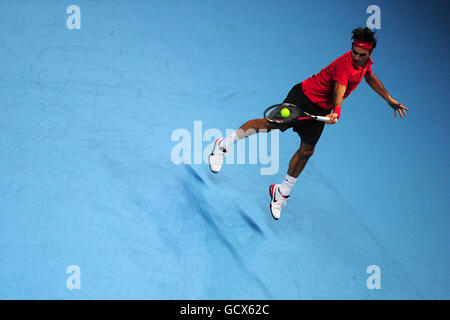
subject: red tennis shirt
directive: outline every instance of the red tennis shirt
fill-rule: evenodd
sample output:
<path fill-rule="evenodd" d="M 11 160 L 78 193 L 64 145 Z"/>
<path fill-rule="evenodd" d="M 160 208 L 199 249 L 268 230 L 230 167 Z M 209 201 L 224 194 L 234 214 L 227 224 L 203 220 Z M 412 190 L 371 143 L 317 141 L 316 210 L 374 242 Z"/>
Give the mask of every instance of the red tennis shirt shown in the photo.
<path fill-rule="evenodd" d="M 351 51 L 345 52 L 345 54 L 338 58 L 319 73 L 307 79 L 302 82 L 302 88 L 306 96 L 313 102 L 325 109 L 330 109 L 334 107 L 332 104 L 332 98 L 334 86 L 334 80 L 347 87 L 343 98 L 345 99 L 358 85 L 366 74 L 371 74 L 372 70 L 371 66 L 373 62 L 370 57 L 368 59 L 365 65 L 361 67 L 355 66 L 352 61 L 351 55 Z"/>

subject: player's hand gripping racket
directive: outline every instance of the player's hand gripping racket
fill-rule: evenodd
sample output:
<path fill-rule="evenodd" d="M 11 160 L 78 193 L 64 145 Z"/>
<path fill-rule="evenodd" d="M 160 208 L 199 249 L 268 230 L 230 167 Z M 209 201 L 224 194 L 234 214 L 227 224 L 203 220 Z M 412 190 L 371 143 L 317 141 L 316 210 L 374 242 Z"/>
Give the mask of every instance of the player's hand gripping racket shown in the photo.
<path fill-rule="evenodd" d="M 325 122 L 330 121 L 330 117 L 312 115 L 303 110 L 299 107 L 295 105 L 288 103 L 284 103 L 280 104 L 277 104 L 270 107 L 265 110 L 264 117 L 269 123 L 286 124 L 291 123 L 295 121 L 302 120 L 306 120 L 310 119 Z M 284 111 L 282 112 L 283 109 L 288 109 L 289 112 Z"/>

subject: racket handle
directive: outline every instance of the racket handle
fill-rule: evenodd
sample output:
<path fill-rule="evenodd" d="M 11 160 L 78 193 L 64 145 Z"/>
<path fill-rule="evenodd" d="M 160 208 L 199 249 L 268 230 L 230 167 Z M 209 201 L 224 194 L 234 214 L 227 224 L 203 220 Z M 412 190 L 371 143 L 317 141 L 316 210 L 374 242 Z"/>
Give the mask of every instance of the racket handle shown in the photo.
<path fill-rule="evenodd" d="M 330 119 L 329 117 L 321 116 L 316 116 L 315 119 L 316 120 L 320 121 L 325 122 L 329 121 Z"/>

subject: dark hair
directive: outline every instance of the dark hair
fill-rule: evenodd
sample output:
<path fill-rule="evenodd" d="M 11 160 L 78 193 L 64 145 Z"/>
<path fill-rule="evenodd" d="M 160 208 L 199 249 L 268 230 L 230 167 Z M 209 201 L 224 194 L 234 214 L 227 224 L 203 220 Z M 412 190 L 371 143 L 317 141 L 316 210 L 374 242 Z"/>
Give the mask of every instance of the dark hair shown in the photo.
<path fill-rule="evenodd" d="M 374 50 L 377 44 L 377 40 L 374 35 L 375 35 L 376 31 L 373 31 L 367 27 L 365 28 L 360 27 L 355 29 L 352 32 L 352 40 L 356 40 L 371 43 Z"/>

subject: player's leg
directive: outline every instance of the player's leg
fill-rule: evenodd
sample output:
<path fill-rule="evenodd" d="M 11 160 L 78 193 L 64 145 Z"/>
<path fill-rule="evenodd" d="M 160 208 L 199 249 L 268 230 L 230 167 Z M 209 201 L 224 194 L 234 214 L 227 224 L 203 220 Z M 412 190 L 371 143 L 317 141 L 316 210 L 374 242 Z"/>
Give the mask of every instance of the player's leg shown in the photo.
<path fill-rule="evenodd" d="M 280 127 L 272 124 L 263 118 L 261 119 L 256 119 L 250 120 L 246 122 L 226 138 L 220 138 L 215 141 L 213 150 L 209 157 L 209 163 L 211 171 L 215 173 L 219 172 L 221 170 L 226 153 L 238 140 L 242 139 L 259 132 L 268 132 L 274 129 L 280 129 Z M 281 128 L 282 131 L 286 130 L 285 128 Z"/>
<path fill-rule="evenodd" d="M 303 170 L 306 165 L 306 164 L 310 158 L 314 153 L 315 146 L 312 146 L 306 143 L 302 142 L 300 147 L 292 157 L 289 163 L 288 176 L 292 177 L 296 179 L 300 174 Z"/>
<path fill-rule="evenodd" d="M 262 131 L 267 132 L 273 129 L 279 128 L 275 125 L 270 123 L 266 120 L 263 118 L 259 119 L 256 119 L 250 120 L 244 123 L 238 130 L 239 130 L 242 135 L 243 132 L 244 136 L 239 137 L 241 138 L 246 137 L 255 133 L 256 132 L 260 132 Z"/>
<path fill-rule="evenodd" d="M 263 132 L 268 132 L 274 129 L 280 128 L 270 123 L 263 118 L 257 119 L 250 120 L 246 122 L 222 141 L 224 142 L 220 145 L 225 151 L 229 149 L 239 140 L 247 137 L 256 133 Z"/>
<path fill-rule="evenodd" d="M 324 124 L 321 122 L 310 120 L 312 121 L 299 122 L 299 125 L 294 127 L 294 131 L 298 133 L 301 139 L 301 143 L 300 147 L 290 159 L 288 171 L 282 183 L 271 185 L 269 190 L 271 198 L 271 202 L 270 207 L 272 215 L 277 221 L 281 215 L 281 211 L 287 200 L 289 198 L 290 192 L 307 163 L 310 158 L 314 153 L 315 146 L 319 139 L 324 128 Z"/>

